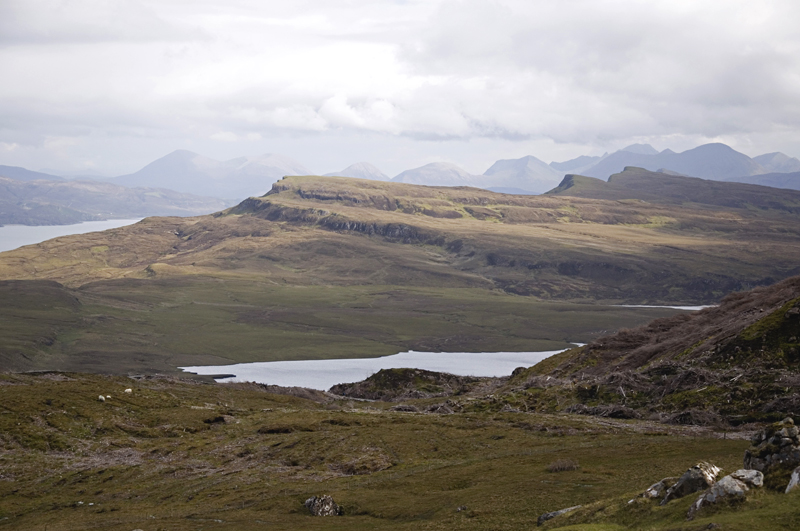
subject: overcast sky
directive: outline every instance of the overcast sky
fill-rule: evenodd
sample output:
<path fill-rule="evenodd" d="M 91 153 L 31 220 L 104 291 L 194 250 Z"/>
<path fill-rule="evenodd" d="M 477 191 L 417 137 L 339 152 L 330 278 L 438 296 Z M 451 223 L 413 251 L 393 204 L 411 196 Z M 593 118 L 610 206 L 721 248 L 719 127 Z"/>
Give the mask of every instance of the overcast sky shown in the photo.
<path fill-rule="evenodd" d="M 0 164 L 71 170 L 93 170 L 112 175 L 130 172 L 178 148 L 219 159 L 273 152 L 295 158 L 316 173 L 334 171 L 361 160 L 375 164 L 389 175 L 433 161 L 451 161 L 480 174 L 497 159 L 533 155 L 547 162 L 613 150 L 638 141 L 679 151 L 712 141 L 722 141 L 751 156 L 776 150 L 800 157 L 800 3 L 795 0 L 644 0 L 415 1 L 307 0 L 275 1 L 213 0 L 0 0 Z"/>

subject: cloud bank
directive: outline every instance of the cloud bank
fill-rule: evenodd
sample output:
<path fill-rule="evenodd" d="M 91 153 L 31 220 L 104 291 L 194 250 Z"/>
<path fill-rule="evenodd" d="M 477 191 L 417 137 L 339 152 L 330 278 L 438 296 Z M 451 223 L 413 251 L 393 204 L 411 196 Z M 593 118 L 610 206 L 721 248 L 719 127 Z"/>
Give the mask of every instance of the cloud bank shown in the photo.
<path fill-rule="evenodd" d="M 178 147 L 232 156 L 283 150 L 321 172 L 362 160 L 403 168 L 432 159 L 483 162 L 529 154 L 548 160 L 617 148 L 635 141 L 648 141 L 660 148 L 684 149 L 706 141 L 723 141 L 752 155 L 779 149 L 796 156 L 800 116 L 800 35 L 795 26 L 800 17 L 800 5 L 791 1 L 663 1 L 659 0 L 419 1 L 300 0 L 295 2 L 193 1 L 7 0 L 0 5 L 0 66 L 7 80 L 0 87 L 0 162 L 101 168 L 128 172 Z"/>

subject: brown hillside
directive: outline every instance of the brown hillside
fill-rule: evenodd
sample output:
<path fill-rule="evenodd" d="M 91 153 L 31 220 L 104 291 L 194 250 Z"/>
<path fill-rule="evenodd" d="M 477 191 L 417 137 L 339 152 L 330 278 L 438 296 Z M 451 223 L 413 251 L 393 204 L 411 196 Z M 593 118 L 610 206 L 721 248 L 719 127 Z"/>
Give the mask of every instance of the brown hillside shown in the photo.
<path fill-rule="evenodd" d="M 660 301 L 712 301 L 733 290 L 770 283 L 800 271 L 800 225 L 795 214 L 786 210 L 712 209 L 621 200 L 617 201 L 553 196 L 513 196 L 469 188 L 430 187 L 342 178 L 290 177 L 278 182 L 267 196 L 247 200 L 217 215 L 191 218 L 150 218 L 133 226 L 95 234 L 60 238 L 0 255 L 0 279 L 51 279 L 72 287 L 103 279 L 191 276 L 250 279 L 255 276 L 293 285 L 405 285 L 498 288 L 510 293 L 550 298 L 585 298 L 637 302 Z"/>

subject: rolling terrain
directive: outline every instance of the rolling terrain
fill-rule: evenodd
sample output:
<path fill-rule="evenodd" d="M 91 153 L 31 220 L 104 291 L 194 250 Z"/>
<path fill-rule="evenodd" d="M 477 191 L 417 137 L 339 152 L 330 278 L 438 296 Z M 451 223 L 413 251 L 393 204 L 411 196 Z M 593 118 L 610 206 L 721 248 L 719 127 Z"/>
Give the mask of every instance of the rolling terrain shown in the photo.
<path fill-rule="evenodd" d="M 629 170 L 607 182 L 586 178 L 565 179 L 560 190 L 545 196 L 510 196 L 469 188 L 439 188 L 341 178 L 297 177 L 282 179 L 265 197 L 251 198 L 219 214 L 189 218 L 150 218 L 130 227 L 58 239 L 0 255 L 0 365 L 6 371 L 44 371 L 36 374 L 0 372 L 0 526 L 9 529 L 305 529 L 531 529 L 542 513 L 578 505 L 583 508 L 543 527 L 602 530 L 791 529 L 797 525 L 797 495 L 763 489 L 733 507 L 701 512 L 691 523 L 685 520 L 693 495 L 666 504 L 627 502 L 664 476 L 676 476 L 703 459 L 730 472 L 740 467 L 754 423 L 797 411 L 800 279 L 787 277 L 797 262 L 797 199 L 788 193 L 722 183 L 704 194 L 705 181 Z M 554 348 L 570 340 L 589 343 L 503 378 L 478 379 L 407 370 L 382 371 L 362 383 L 337 386 L 334 394 L 251 384 L 214 384 L 163 376 L 177 365 L 392 354 L 400 349 L 483 350 Z M 606 303 L 717 301 L 726 286 L 773 284 L 724 298 L 718 307 L 690 314 L 614 306 Z M 344 513 L 331 519 L 310 517 L 302 502 L 323 494 L 331 494 Z M 687 202 L 669 183 L 699 186 Z"/>
<path fill-rule="evenodd" d="M 579 504 L 601 508 L 636 495 L 661 477 L 679 474 L 698 460 L 710 460 L 730 471 L 739 466 L 747 441 L 700 428 L 569 415 L 551 415 L 513 412 L 449 414 L 394 411 L 387 403 L 354 401 L 318 394 L 305 398 L 272 394 L 263 386 L 240 384 L 215 385 L 164 378 L 131 378 L 59 373 L 33 375 L 0 374 L 0 521 L 2 529 L 66 531 L 92 529 L 251 530 L 260 529 L 452 529 L 485 530 L 534 528 L 541 513 Z M 781 529 L 792 523 L 791 509 L 798 501 L 794 495 L 765 494 L 760 501 L 731 514 L 702 515 L 688 527 L 681 527 L 691 496 L 661 508 L 627 507 L 594 516 L 648 520 L 650 529 L 696 529 L 721 520 L 726 529 L 753 529 L 754 521 L 769 515 L 761 529 Z M 312 518 L 302 504 L 306 499 L 328 493 L 344 508 L 342 517 Z M 579 466 L 574 471 L 550 472 L 553 463 L 573 459 Z"/>
<path fill-rule="evenodd" d="M 592 199 L 564 195 L 512 196 L 468 188 L 441 188 L 343 178 L 291 177 L 276 183 L 270 193 L 214 215 L 186 218 L 149 218 L 131 226 L 85 235 L 64 237 L 0 254 L 0 277 L 5 300 L 15 301 L 3 307 L 3 368 L 19 370 L 50 369 L 122 373 L 174 371 L 177 366 L 291 359 L 379 356 L 409 349 L 459 351 L 546 350 L 566 347 L 568 342 L 587 342 L 612 330 L 642 324 L 671 310 L 622 308 L 612 304 L 711 303 L 731 291 L 773 282 L 797 272 L 800 255 L 796 209 L 800 201 L 782 192 L 748 202 L 733 204 L 649 202 L 634 198 Z"/>

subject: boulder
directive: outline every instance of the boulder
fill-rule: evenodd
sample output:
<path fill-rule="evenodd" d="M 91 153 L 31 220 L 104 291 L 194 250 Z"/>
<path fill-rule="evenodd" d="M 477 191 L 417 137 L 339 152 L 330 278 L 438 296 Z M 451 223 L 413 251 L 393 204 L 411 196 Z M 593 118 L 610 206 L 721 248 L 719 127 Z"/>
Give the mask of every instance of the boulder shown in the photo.
<path fill-rule="evenodd" d="M 722 469 L 706 462 L 700 462 L 687 470 L 678 480 L 673 486 L 667 489 L 665 496 L 661 503 L 663 505 L 674 499 L 680 498 L 690 494 L 704 490 L 710 487 L 715 481 L 717 476 Z"/>
<path fill-rule="evenodd" d="M 790 480 L 785 492 L 788 493 L 796 488 L 800 485 L 800 466 L 799 468 L 794 469 L 790 477 Z"/>
<path fill-rule="evenodd" d="M 713 505 L 722 501 L 730 502 L 744 499 L 746 492 L 751 489 L 763 486 L 764 475 L 760 471 L 740 469 L 733 473 L 724 477 L 715 483 L 704 493 L 699 498 L 690 508 L 687 514 L 687 519 L 691 520 L 700 509 L 706 506 Z"/>
<path fill-rule="evenodd" d="M 652 485 L 638 496 L 647 499 L 661 498 L 665 496 L 669 488 L 670 488 L 676 484 L 679 478 L 673 477 L 667 477 Z"/>
<path fill-rule="evenodd" d="M 575 506 L 556 511 L 543 514 L 538 518 L 537 522 L 537 526 L 541 526 L 545 522 L 551 519 L 566 513 L 573 511 L 583 506 L 579 505 Z"/>
<path fill-rule="evenodd" d="M 304 504 L 309 511 L 314 516 L 338 516 L 342 514 L 342 510 L 340 506 L 336 504 L 330 495 L 314 496 L 306 500 Z"/>
<path fill-rule="evenodd" d="M 749 470 L 756 470 L 763 473 L 765 485 L 769 488 L 783 490 L 789 482 L 793 470 L 800 466 L 800 431 L 791 418 L 787 418 L 782 421 L 770 425 L 755 435 L 751 440 L 752 446 L 745 452 L 743 468 Z"/>

